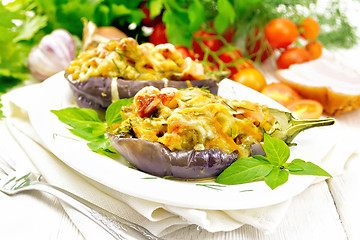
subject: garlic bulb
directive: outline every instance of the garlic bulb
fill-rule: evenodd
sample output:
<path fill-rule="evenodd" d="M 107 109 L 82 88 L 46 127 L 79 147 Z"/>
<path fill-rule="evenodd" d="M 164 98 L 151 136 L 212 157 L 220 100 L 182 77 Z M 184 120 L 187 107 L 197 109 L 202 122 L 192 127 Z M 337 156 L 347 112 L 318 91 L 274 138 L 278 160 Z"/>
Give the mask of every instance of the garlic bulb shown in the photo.
<path fill-rule="evenodd" d="M 27 61 L 30 72 L 39 80 L 43 80 L 51 76 L 60 71 L 65 70 L 71 61 L 75 57 L 75 53 L 76 49 L 74 41 L 70 33 L 65 30 L 60 29 L 52 31 L 52 33 L 43 37 L 38 45 L 33 48 L 30 53 Z"/>

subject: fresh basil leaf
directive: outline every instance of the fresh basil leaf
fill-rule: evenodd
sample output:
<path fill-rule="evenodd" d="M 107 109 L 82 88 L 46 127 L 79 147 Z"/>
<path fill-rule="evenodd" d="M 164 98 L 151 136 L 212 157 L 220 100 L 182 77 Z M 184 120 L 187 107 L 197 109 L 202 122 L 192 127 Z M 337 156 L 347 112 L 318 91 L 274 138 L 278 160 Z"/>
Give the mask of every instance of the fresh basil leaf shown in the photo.
<path fill-rule="evenodd" d="M 240 158 L 223 171 L 216 179 L 215 182 L 222 184 L 232 185 L 237 184 L 248 183 L 265 177 L 272 170 L 273 166 L 268 162 L 261 159 L 252 158 L 251 156 L 247 158 Z"/>
<path fill-rule="evenodd" d="M 70 108 L 66 108 L 58 110 L 51 110 L 51 112 L 55 114 L 61 122 L 62 122 L 74 128 L 82 128 L 89 127 L 95 122 L 102 123 L 96 111 L 94 110 L 85 108 L 69 107 Z"/>
<path fill-rule="evenodd" d="M 282 166 L 288 159 L 290 155 L 290 150 L 286 143 L 283 141 L 279 139 L 272 137 L 268 134 L 264 134 L 264 142 L 263 147 L 266 154 L 268 160 L 275 166 Z"/>
<path fill-rule="evenodd" d="M 321 176 L 332 177 L 330 174 L 323 169 L 317 165 L 311 162 L 305 162 L 304 160 L 298 159 L 294 159 L 293 161 L 286 165 L 285 166 L 289 171 L 291 174 L 298 175 L 310 175 Z"/>
<path fill-rule="evenodd" d="M 99 119 L 98 114 L 93 109 L 80 108 L 73 107 L 57 110 L 50 111 L 57 116 L 60 121 L 73 128 L 68 130 L 73 134 L 89 142 L 87 144 L 92 151 L 99 153 L 107 152 L 111 147 L 110 141 L 107 137 L 106 132 L 106 125 Z"/>
<path fill-rule="evenodd" d="M 261 155 L 254 155 L 253 158 L 260 160 L 262 160 L 270 164 L 271 164 L 267 158 Z"/>
<path fill-rule="evenodd" d="M 290 170 L 294 172 L 297 171 L 302 171 L 304 170 L 303 167 L 300 166 L 296 164 L 292 164 L 290 167 L 292 169 Z M 284 168 L 289 170 L 289 165 L 291 163 L 285 163 L 283 166 Z"/>
<path fill-rule="evenodd" d="M 123 106 L 127 106 L 132 104 L 133 100 L 133 98 L 127 98 L 125 99 L 121 99 L 113 103 L 107 108 L 105 116 L 106 122 L 108 126 L 111 126 L 113 123 L 120 122 L 122 121 L 121 110 Z"/>
<path fill-rule="evenodd" d="M 279 168 L 274 167 L 270 173 L 266 176 L 265 177 L 265 182 L 272 190 L 288 181 L 289 173 L 287 170 Z"/>
<path fill-rule="evenodd" d="M 96 140 L 94 140 L 90 142 L 87 144 L 90 149 L 95 152 L 98 152 L 103 151 L 107 149 L 112 148 L 112 146 L 110 140 L 107 138 L 99 138 Z"/>
<path fill-rule="evenodd" d="M 88 141 L 92 141 L 100 137 L 104 137 L 105 133 L 105 125 L 100 123 L 96 123 L 92 124 L 86 126 L 88 127 L 81 128 L 77 128 L 69 129 L 71 133 Z"/>

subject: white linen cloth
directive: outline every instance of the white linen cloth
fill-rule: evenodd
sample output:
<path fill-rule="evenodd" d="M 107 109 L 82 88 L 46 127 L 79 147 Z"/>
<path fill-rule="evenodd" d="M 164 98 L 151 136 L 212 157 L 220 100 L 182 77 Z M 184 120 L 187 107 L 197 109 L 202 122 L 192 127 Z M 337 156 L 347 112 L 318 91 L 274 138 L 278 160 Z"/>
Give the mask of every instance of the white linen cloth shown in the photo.
<path fill-rule="evenodd" d="M 45 148 L 43 143 L 32 127 L 28 117 L 28 111 L 36 111 L 35 99 L 41 97 L 47 86 L 47 81 L 54 81 L 54 76 L 43 83 L 20 88 L 2 96 L 6 117 L 5 121 L 10 133 L 48 183 L 61 187 L 80 196 L 101 207 L 130 221 L 140 224 L 158 236 L 163 236 L 184 227 L 195 224 L 210 232 L 229 231 L 237 229 L 245 224 L 251 225 L 263 231 L 270 232 L 274 231 L 287 211 L 291 199 L 275 205 L 254 209 L 221 211 L 215 210 L 192 209 L 172 206 L 136 198 L 104 187 L 72 170 Z M 327 133 L 334 138 L 325 138 L 326 147 L 321 166 L 334 176 L 342 172 L 346 162 L 356 150 L 355 135 L 347 132 L 345 126 L 340 133 L 338 127 L 332 126 Z M 86 239 L 105 239 L 106 233 L 100 228 L 67 205 L 62 204 L 70 218 Z M 350 126 L 352 132 L 356 123 Z M 325 178 L 318 178 L 319 182 Z"/>

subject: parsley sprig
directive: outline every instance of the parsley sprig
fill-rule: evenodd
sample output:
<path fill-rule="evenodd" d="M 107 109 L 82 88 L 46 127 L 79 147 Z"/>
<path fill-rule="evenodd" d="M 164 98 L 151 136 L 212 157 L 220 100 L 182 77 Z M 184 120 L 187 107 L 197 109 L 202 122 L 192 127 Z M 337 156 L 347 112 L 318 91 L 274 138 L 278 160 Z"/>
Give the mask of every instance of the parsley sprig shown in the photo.
<path fill-rule="evenodd" d="M 300 175 L 312 175 L 330 177 L 332 176 L 324 170 L 322 168 L 311 162 L 306 162 L 300 159 L 295 159 L 288 163 L 287 161 L 290 156 L 290 147 L 283 141 L 265 134 L 263 148 L 266 154 L 266 157 L 260 155 L 256 155 L 252 157 L 240 158 L 226 169 L 216 178 L 216 182 L 222 184 L 231 185 L 247 183 L 259 180 L 264 180 L 267 185 L 272 189 L 274 189 L 288 181 L 289 174 Z"/>

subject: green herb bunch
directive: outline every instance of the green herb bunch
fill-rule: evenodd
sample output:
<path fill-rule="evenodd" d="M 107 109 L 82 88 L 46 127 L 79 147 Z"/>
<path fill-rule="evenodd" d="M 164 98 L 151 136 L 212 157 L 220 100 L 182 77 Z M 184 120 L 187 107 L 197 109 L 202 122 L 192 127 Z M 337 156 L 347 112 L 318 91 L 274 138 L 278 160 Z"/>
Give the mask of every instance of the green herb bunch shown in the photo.
<path fill-rule="evenodd" d="M 323 27 L 320 33 L 319 39 L 326 48 L 336 47 L 345 48 L 350 48 L 356 44 L 358 40 L 354 28 L 349 22 L 346 16 L 341 9 L 339 0 L 330 0 L 323 10 L 316 7 L 318 0 L 299 0 L 293 1 L 275 0 L 249 0 L 245 1 L 235 0 L 182 0 L 178 1 L 172 0 L 168 1 L 154 0 L 149 0 L 150 12 L 150 16 L 154 18 L 158 15 L 163 13 L 163 20 L 166 26 L 168 39 L 172 43 L 185 46 L 190 47 L 193 32 L 199 30 L 199 28 L 213 29 L 220 35 L 224 33 L 229 27 L 235 27 L 237 36 L 233 40 L 243 39 L 244 40 L 250 32 L 256 28 L 262 28 L 272 19 L 279 17 L 285 17 L 290 19 L 298 24 L 303 18 L 312 17 L 318 20 L 320 25 Z M 163 7 L 164 11 L 160 11 Z"/>

